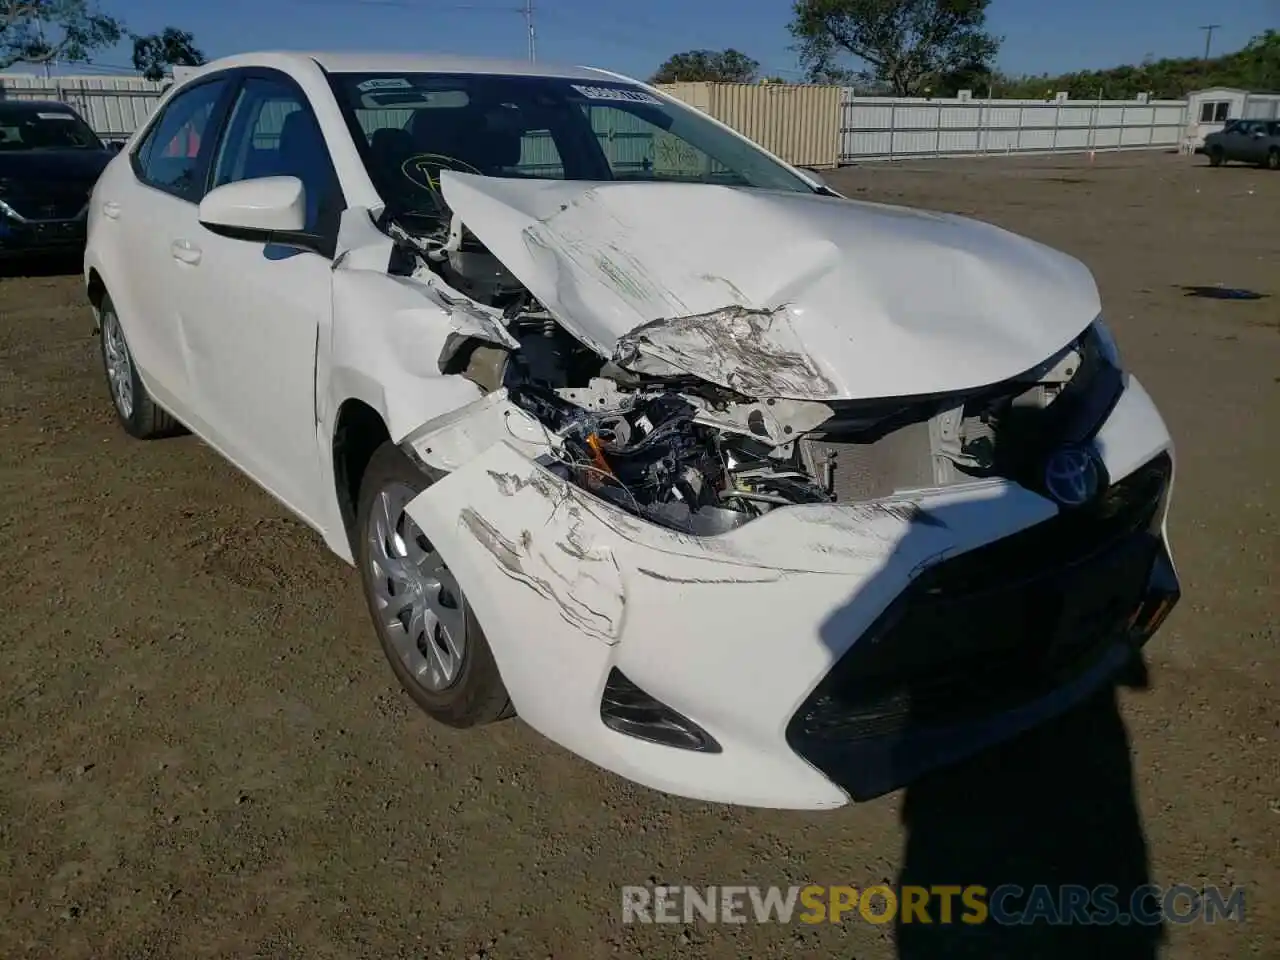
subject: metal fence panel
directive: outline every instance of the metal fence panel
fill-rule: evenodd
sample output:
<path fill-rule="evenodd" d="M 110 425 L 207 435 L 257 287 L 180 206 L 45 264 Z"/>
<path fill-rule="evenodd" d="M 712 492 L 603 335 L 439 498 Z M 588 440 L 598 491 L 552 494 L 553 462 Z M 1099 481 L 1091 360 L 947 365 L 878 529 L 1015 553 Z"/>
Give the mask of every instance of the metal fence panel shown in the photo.
<path fill-rule="evenodd" d="M 0 77 L 0 99 L 60 101 L 72 106 L 100 136 L 106 139 L 123 139 L 147 121 L 166 84 L 128 77 L 5 75 Z"/>
<path fill-rule="evenodd" d="M 697 84 L 665 85 L 664 90 L 735 128 L 793 163 L 820 166 L 863 159 L 979 155 L 990 153 L 1037 153 L 1177 147 L 1187 136 L 1191 119 L 1187 102 L 994 100 L 859 97 L 848 88 L 797 85 Z M 148 119 L 166 84 L 127 77 L 0 75 L 0 99 L 54 99 L 74 106 L 102 137 L 124 139 Z M 592 119 L 596 134 L 616 169 L 643 169 L 671 153 L 659 131 L 614 109 Z M 522 171 L 554 174 L 560 165 L 551 138 L 535 131 L 527 135 L 520 161 Z M 1244 109 L 1249 116 L 1268 118 L 1280 115 L 1280 97 L 1250 94 Z M 379 111 L 361 119 L 367 130 L 404 123 L 406 111 Z"/>
<path fill-rule="evenodd" d="M 1183 138 L 1187 123 L 1187 104 L 1182 101 L 1070 101 L 942 99 L 862 97 L 845 88 L 841 107 L 840 158 L 843 163 L 866 159 L 979 155 L 989 153 L 1036 153 L 1177 147 Z"/>

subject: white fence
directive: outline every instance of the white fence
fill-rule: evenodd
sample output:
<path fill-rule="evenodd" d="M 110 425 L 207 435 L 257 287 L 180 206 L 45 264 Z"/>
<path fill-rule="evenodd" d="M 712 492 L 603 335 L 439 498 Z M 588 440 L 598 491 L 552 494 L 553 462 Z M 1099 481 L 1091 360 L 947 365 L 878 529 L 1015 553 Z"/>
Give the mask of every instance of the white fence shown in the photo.
<path fill-rule="evenodd" d="M 144 123 L 149 116 L 166 84 L 136 78 L 124 77 L 15 75 L 0 75 L 0 100 L 47 100 L 64 102 L 75 108 L 103 139 L 123 139 Z"/>
<path fill-rule="evenodd" d="M 942 99 L 859 97 L 844 89 L 841 102 L 840 161 L 1026 153 L 1079 152 L 1094 150 L 1177 148 L 1188 131 L 1190 117 L 1187 101 L 1071 101 Z M 59 100 L 75 107 L 99 135 L 107 139 L 125 138 L 146 120 L 166 85 L 137 78 L 76 76 L 48 77 L 15 74 L 0 76 L 0 99 Z"/>
<path fill-rule="evenodd" d="M 1188 126 L 1186 101 L 1072 101 L 943 99 L 858 97 L 846 89 L 842 98 L 841 161 L 1023 153 L 1079 152 L 1095 150 L 1177 148 Z"/>

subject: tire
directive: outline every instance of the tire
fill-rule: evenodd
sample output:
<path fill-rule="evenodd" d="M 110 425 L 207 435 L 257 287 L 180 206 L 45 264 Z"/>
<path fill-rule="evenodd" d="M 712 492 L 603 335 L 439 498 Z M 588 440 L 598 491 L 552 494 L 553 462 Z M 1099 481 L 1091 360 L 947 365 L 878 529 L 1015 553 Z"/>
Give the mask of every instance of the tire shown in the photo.
<path fill-rule="evenodd" d="M 1222 165 L 1225 159 L 1223 149 L 1219 146 L 1215 146 L 1210 149 L 1208 156 L 1210 166 L 1217 167 Z"/>
<path fill-rule="evenodd" d="M 1272 147 L 1268 154 L 1266 162 L 1266 167 L 1271 170 L 1280 170 L 1280 148 Z"/>
<path fill-rule="evenodd" d="M 138 439 L 152 439 L 174 435 L 183 432 L 183 427 L 151 398 L 141 380 L 110 297 L 105 295 L 99 308 L 101 352 L 109 392 L 119 422 L 128 434 Z"/>
<path fill-rule="evenodd" d="M 402 508 L 433 481 L 393 443 L 385 442 L 374 453 L 361 479 L 354 539 L 364 595 L 381 647 L 397 679 L 416 704 L 436 721 L 457 728 L 477 726 L 509 717 L 515 713 L 486 638 L 467 601 L 444 563 Z"/>

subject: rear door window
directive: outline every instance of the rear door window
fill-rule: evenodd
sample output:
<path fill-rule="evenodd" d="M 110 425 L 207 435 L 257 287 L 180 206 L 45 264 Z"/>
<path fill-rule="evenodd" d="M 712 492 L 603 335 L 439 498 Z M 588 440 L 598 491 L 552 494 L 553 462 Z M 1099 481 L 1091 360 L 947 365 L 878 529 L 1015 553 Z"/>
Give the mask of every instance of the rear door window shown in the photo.
<path fill-rule="evenodd" d="M 140 179 L 149 185 L 194 203 L 200 200 L 204 192 L 204 172 L 214 132 L 210 125 L 216 108 L 227 87 L 227 80 L 213 80 L 178 94 L 167 104 L 134 156 L 134 168 Z"/>

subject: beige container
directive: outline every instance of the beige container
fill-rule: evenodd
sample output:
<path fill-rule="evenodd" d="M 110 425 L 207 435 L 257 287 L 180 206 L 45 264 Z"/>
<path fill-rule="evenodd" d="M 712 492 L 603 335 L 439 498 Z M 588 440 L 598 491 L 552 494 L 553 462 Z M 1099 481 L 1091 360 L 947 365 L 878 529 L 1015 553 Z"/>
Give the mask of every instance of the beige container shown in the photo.
<path fill-rule="evenodd" d="M 841 87 L 832 85 L 753 84 L 694 82 L 659 85 L 659 89 L 726 124 L 793 165 L 820 168 L 830 168 L 838 165 L 840 140 Z"/>

